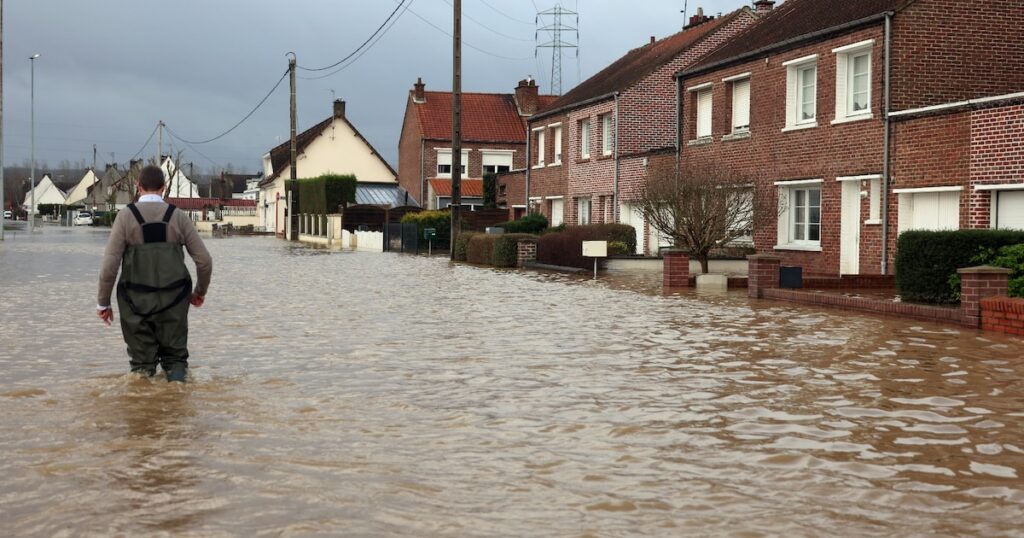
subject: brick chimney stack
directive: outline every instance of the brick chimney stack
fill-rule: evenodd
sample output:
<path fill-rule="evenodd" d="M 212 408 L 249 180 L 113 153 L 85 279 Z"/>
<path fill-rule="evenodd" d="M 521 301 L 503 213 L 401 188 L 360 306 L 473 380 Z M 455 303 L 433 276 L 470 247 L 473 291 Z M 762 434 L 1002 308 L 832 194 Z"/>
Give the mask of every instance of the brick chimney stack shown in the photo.
<path fill-rule="evenodd" d="M 753 11 L 757 14 L 765 14 L 769 12 L 773 9 L 775 2 L 774 0 L 755 0 L 753 3 L 755 10 Z"/>
<path fill-rule="evenodd" d="M 414 102 L 419 103 L 423 103 L 426 101 L 425 96 L 425 85 L 422 80 L 422 79 L 418 77 L 417 81 L 414 85 L 414 94 L 413 98 Z"/>
<path fill-rule="evenodd" d="M 333 114 L 334 118 L 345 118 L 346 104 L 343 99 L 336 99 L 333 103 Z"/>
<path fill-rule="evenodd" d="M 519 81 L 518 85 L 515 90 L 515 100 L 521 115 L 526 116 L 531 116 L 537 112 L 539 89 L 536 83 L 531 77 L 527 77 L 527 79 Z"/>
<path fill-rule="evenodd" d="M 698 6 L 696 14 L 690 17 L 689 22 L 684 28 L 685 29 L 691 28 L 697 26 L 706 22 L 714 19 L 714 16 L 705 16 L 702 8 Z"/>

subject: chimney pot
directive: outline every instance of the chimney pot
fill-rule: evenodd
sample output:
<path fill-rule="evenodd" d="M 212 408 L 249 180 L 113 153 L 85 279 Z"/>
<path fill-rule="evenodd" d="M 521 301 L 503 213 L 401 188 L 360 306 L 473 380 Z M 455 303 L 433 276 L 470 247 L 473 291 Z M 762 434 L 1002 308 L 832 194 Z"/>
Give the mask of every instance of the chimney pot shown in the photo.
<path fill-rule="evenodd" d="M 656 37 L 654 36 L 650 36 L 650 44 L 654 44 L 656 41 Z"/>
<path fill-rule="evenodd" d="M 421 103 L 425 102 L 425 85 L 420 77 L 418 77 L 417 81 L 414 85 L 414 102 Z"/>
<path fill-rule="evenodd" d="M 342 99 L 336 99 L 333 103 L 333 116 L 336 118 L 345 118 L 346 106 L 346 102 Z"/>
<path fill-rule="evenodd" d="M 520 81 L 515 90 L 515 94 L 514 98 L 521 115 L 526 116 L 531 116 L 537 112 L 539 89 L 532 77 L 528 77 Z"/>
<path fill-rule="evenodd" d="M 775 2 L 774 0 L 755 0 L 753 4 L 755 8 L 755 13 L 759 14 L 763 14 L 769 12 L 773 9 Z"/>

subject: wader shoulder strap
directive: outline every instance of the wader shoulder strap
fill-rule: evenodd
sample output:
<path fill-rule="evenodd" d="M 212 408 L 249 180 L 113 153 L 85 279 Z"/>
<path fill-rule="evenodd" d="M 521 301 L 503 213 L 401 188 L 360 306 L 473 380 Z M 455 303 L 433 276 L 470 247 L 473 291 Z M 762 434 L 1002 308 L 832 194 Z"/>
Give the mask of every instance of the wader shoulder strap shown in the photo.
<path fill-rule="evenodd" d="M 145 225 L 145 221 L 138 209 L 134 203 L 127 205 L 127 207 L 132 213 L 140 225 Z"/>
<path fill-rule="evenodd" d="M 163 223 L 170 223 L 170 218 L 171 220 L 172 215 L 176 208 L 173 204 L 168 204 L 168 207 L 166 211 L 162 220 Z"/>

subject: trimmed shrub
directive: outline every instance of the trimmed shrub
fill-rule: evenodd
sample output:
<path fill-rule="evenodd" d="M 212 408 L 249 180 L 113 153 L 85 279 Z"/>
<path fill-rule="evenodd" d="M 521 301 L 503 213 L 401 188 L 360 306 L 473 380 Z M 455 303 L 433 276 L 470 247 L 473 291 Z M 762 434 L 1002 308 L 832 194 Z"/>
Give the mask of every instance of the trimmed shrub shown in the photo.
<path fill-rule="evenodd" d="M 98 222 L 100 226 L 111 227 L 118 213 L 116 209 L 102 213 L 99 217 Z M 97 222 L 97 219 L 94 219 L 94 222 Z"/>
<path fill-rule="evenodd" d="M 455 261 L 467 261 L 467 252 L 470 239 L 479 234 L 471 232 L 463 232 L 457 237 L 454 252 Z"/>
<path fill-rule="evenodd" d="M 434 228 L 436 231 L 436 237 L 434 241 L 434 248 L 450 248 L 451 222 L 451 215 L 449 211 L 430 210 L 413 213 L 409 213 L 403 216 L 401 220 L 402 223 L 416 223 L 418 231 L 418 237 L 422 238 L 425 228 Z"/>
<path fill-rule="evenodd" d="M 38 204 L 37 209 L 38 209 L 37 214 L 43 216 L 56 216 L 62 214 L 63 204 Z"/>
<path fill-rule="evenodd" d="M 483 176 L 483 207 L 486 209 L 492 209 L 497 208 L 497 174 L 493 173 L 485 173 Z"/>
<path fill-rule="evenodd" d="M 987 251 L 995 252 L 1004 247 L 1024 243 L 1024 231 L 998 230 L 959 230 L 955 231 L 912 231 L 901 234 L 897 242 L 897 252 L 895 260 L 896 284 L 898 292 L 903 300 L 934 303 L 955 303 L 959 301 L 958 290 L 958 280 L 954 280 L 958 269 L 982 264 L 973 260 Z M 956 282 L 956 293 L 950 283 Z"/>
<path fill-rule="evenodd" d="M 1008 287 L 1008 295 L 1014 297 L 1024 297 L 1024 243 L 1001 247 L 997 250 L 983 248 L 980 253 L 970 260 L 972 266 L 988 265 L 1013 270 L 1009 278 Z M 959 274 L 954 274 L 949 278 L 950 292 L 959 300 L 961 289 L 961 279 Z"/>
<path fill-rule="evenodd" d="M 356 202 L 356 195 L 357 178 L 353 175 L 325 174 L 315 178 L 297 180 L 299 193 L 298 213 L 315 214 L 327 214 L 336 213 L 339 206 Z"/>
<path fill-rule="evenodd" d="M 470 263 L 484 265 L 490 265 L 492 262 L 494 247 L 497 240 L 503 236 L 491 234 L 474 234 L 468 243 L 467 250 L 467 261 Z"/>
<path fill-rule="evenodd" d="M 548 220 L 544 215 L 537 213 L 532 213 L 514 221 L 508 221 L 495 225 L 504 229 L 506 233 L 537 234 L 548 228 Z"/>
<path fill-rule="evenodd" d="M 608 244 L 608 252 L 609 256 L 623 256 L 631 254 L 626 243 L 621 241 L 610 241 Z"/>
<path fill-rule="evenodd" d="M 492 258 L 492 264 L 498 267 L 515 267 L 518 260 L 518 245 L 519 241 L 527 239 L 536 241 L 537 237 L 531 234 L 504 234 L 498 236 L 494 244 Z"/>
<path fill-rule="evenodd" d="M 620 242 L 625 244 L 628 252 L 635 252 L 636 244 L 635 230 L 631 225 L 617 224 L 597 224 L 581 226 L 567 226 L 563 232 L 549 233 L 541 236 L 538 241 L 538 261 L 542 263 L 585 269 L 593 268 L 593 259 L 582 257 L 582 242 L 606 240 L 610 242 Z"/>

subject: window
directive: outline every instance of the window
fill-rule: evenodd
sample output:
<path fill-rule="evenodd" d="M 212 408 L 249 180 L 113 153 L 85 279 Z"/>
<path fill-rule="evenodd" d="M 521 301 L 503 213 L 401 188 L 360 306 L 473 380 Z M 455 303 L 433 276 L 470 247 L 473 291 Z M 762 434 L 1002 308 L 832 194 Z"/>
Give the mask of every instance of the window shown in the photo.
<path fill-rule="evenodd" d="M 696 118 L 696 134 L 697 138 L 703 138 L 712 136 L 712 90 L 709 88 L 696 92 L 697 107 Z"/>
<path fill-rule="evenodd" d="M 437 177 L 451 177 L 452 171 L 452 153 L 451 149 L 438 149 L 437 160 Z M 462 157 L 460 170 L 464 178 L 466 174 L 466 166 L 469 160 L 469 154 L 468 150 L 462 151 Z"/>
<path fill-rule="evenodd" d="M 498 173 L 507 172 L 511 170 L 513 162 L 513 151 L 495 151 L 484 150 L 482 157 L 483 174 L 494 173 Z"/>
<path fill-rule="evenodd" d="M 579 198 L 577 201 L 577 225 L 586 225 L 591 223 L 591 200 L 588 198 Z"/>
<path fill-rule="evenodd" d="M 553 155 L 553 164 L 561 164 L 562 158 L 562 128 L 560 124 L 556 124 L 553 128 L 553 140 L 554 144 Z"/>
<path fill-rule="evenodd" d="M 871 118 L 871 56 L 873 40 L 869 40 L 838 48 L 833 50 L 836 55 L 836 116 L 834 122 L 840 122 Z"/>
<path fill-rule="evenodd" d="M 816 64 L 817 54 L 782 63 L 787 67 L 787 88 L 786 129 L 796 129 L 816 126 L 816 88 L 817 71 Z"/>
<path fill-rule="evenodd" d="M 590 122 L 589 118 L 581 121 L 579 126 L 580 132 L 580 159 L 590 159 Z"/>
<path fill-rule="evenodd" d="M 749 132 L 750 126 L 750 79 L 737 80 L 732 83 L 732 130 L 733 134 Z"/>
<path fill-rule="evenodd" d="M 959 209 L 960 187 L 936 187 L 934 188 L 906 189 L 896 189 L 892 191 L 898 195 L 898 229 L 900 233 L 910 230 L 958 230 L 960 213 Z"/>
<path fill-rule="evenodd" d="M 545 163 L 545 135 L 544 128 L 534 129 L 536 145 L 535 143 L 536 157 L 536 161 L 535 166 L 543 166 Z"/>
<path fill-rule="evenodd" d="M 611 114 L 606 114 L 601 117 L 602 123 L 602 154 L 606 156 L 612 154 L 614 140 L 613 123 Z"/>
<path fill-rule="evenodd" d="M 561 225 L 564 221 L 564 207 L 562 197 L 556 198 L 548 198 L 549 221 L 551 226 L 553 227 Z"/>
<path fill-rule="evenodd" d="M 786 250 L 807 250 L 820 251 L 821 231 L 822 222 L 821 215 L 821 179 L 782 182 L 776 182 L 779 192 L 780 208 L 778 226 L 778 243 L 775 248 Z"/>

